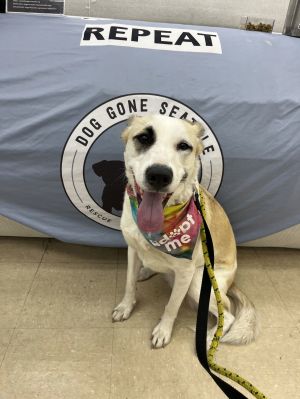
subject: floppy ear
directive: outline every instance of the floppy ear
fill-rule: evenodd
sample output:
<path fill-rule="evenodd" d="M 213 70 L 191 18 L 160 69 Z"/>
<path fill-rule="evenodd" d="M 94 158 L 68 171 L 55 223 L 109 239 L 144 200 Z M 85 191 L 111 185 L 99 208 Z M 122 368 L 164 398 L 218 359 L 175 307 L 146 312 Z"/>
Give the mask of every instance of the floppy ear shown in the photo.
<path fill-rule="evenodd" d="M 200 155 L 204 148 L 203 141 L 202 143 L 202 138 L 204 135 L 204 133 L 205 129 L 203 125 L 198 122 L 195 122 L 195 126 L 194 127 L 196 136 L 197 136 L 198 141 L 198 145 L 196 150 L 198 155 Z"/>
<path fill-rule="evenodd" d="M 107 165 L 107 161 L 105 160 L 98 162 L 92 165 L 92 168 L 95 174 L 98 176 L 102 177 L 102 173 L 103 173 Z"/>
<path fill-rule="evenodd" d="M 197 137 L 197 138 L 201 138 L 203 135 L 205 129 L 201 123 L 197 121 L 193 121 L 185 120 L 185 122 L 187 122 L 192 131 Z"/>
<path fill-rule="evenodd" d="M 122 131 L 121 137 L 126 144 L 127 142 L 131 128 L 132 123 L 134 118 L 134 116 L 130 116 L 132 117 L 128 118 L 127 122 L 127 126 L 123 132 Z"/>
<path fill-rule="evenodd" d="M 199 122 L 193 122 L 192 125 L 192 127 L 198 139 L 202 139 L 202 137 L 204 134 L 205 129 L 203 125 Z"/>
<path fill-rule="evenodd" d="M 197 121 L 191 122 L 187 120 L 186 121 L 189 125 L 191 132 L 196 136 L 198 144 L 196 150 L 197 154 L 200 154 L 202 151 L 204 147 L 203 148 L 202 138 L 204 134 L 205 129 L 203 125 L 199 122 Z"/>
<path fill-rule="evenodd" d="M 142 117 L 140 116 L 132 115 L 134 116 L 129 117 L 127 121 L 127 126 L 125 130 L 123 131 L 121 136 L 124 142 L 127 143 L 129 136 L 129 135 L 132 130 L 133 125 Z"/>

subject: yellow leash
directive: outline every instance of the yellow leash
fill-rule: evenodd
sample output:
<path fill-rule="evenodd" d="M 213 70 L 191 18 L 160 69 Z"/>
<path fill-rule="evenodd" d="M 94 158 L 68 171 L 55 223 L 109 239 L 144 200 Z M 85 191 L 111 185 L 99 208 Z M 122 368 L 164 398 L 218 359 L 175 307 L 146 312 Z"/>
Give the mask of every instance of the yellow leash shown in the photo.
<path fill-rule="evenodd" d="M 205 227 L 204 228 L 204 222 L 201 227 L 200 235 L 201 237 L 203 253 L 204 254 L 205 266 L 208 273 L 215 296 L 217 304 L 218 314 L 218 319 L 217 328 L 210 346 L 207 357 L 208 364 L 210 368 L 219 374 L 224 376 L 239 384 L 241 386 L 250 392 L 255 398 L 260 399 L 267 399 L 266 396 L 248 381 L 234 372 L 231 371 L 217 364 L 214 359 L 216 351 L 218 347 L 220 339 L 223 333 L 224 317 L 224 313 L 223 304 L 221 296 L 211 263 L 208 251 Z M 203 195 L 201 191 L 199 190 L 201 212 L 204 219 L 206 219 L 205 204 Z"/>

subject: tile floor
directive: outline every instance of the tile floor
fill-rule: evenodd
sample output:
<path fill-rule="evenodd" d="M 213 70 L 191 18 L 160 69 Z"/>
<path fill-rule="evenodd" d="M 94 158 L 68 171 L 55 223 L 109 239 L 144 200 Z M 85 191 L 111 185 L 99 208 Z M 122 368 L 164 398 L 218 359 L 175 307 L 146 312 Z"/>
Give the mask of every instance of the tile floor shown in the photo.
<path fill-rule="evenodd" d="M 0 399 L 133 399 L 137 398 L 154 399 L 182 398 L 219 399 L 226 398 L 199 365 L 194 350 L 194 334 L 191 328 L 195 322 L 195 314 L 187 305 L 183 305 L 176 323 L 171 344 L 162 350 L 150 349 L 150 335 L 162 312 L 171 291 L 161 276 L 156 276 L 149 280 L 138 284 L 138 303 L 132 316 L 127 322 L 111 324 L 111 310 L 122 298 L 126 271 L 126 252 L 122 249 L 96 248 L 72 245 L 46 239 L 0 238 Z M 237 282 L 254 302 L 260 315 L 261 333 L 256 342 L 248 346 L 236 347 L 221 345 L 217 358 L 219 363 L 240 373 L 263 391 L 269 399 L 295 399 L 299 393 L 296 382 L 300 380 L 300 250 L 240 248 L 238 252 L 239 267 Z"/>

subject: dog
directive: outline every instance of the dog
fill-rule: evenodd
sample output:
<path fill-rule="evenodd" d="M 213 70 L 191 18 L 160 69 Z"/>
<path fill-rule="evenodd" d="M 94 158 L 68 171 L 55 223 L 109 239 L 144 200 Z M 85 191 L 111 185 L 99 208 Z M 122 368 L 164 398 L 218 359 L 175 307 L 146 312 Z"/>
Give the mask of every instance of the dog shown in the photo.
<path fill-rule="evenodd" d="M 172 287 L 171 296 L 160 320 L 153 330 L 151 338 L 153 348 L 165 347 L 170 341 L 174 323 L 181 305 L 186 296 L 190 303 L 197 309 L 204 265 L 201 239 L 198 233 L 191 259 L 176 257 L 161 251 L 158 247 L 167 236 L 158 242 L 146 240 L 145 231 L 156 231 L 162 224 L 163 203 L 170 207 L 187 202 L 193 198 L 195 187 L 199 187 L 198 179 L 200 164 L 200 155 L 203 150 L 201 138 L 205 129 L 199 122 L 192 123 L 187 121 L 156 114 L 132 117 L 122 135 L 125 145 L 124 159 L 127 179 L 134 195 L 140 196 L 141 202 L 138 207 L 136 221 L 133 214 L 130 193 L 125 193 L 121 223 L 121 229 L 128 246 L 128 264 L 125 294 L 120 304 L 116 306 L 112 313 L 112 318 L 114 322 L 126 320 L 130 315 L 136 302 L 136 281 L 148 278 L 155 273 L 164 273 Z M 224 308 L 224 326 L 221 341 L 234 344 L 245 344 L 254 340 L 257 333 L 256 313 L 253 304 L 234 284 L 237 265 L 236 243 L 231 225 L 222 207 L 206 189 L 200 187 L 205 202 L 206 220 L 213 240 L 214 252 L 215 275 L 221 295 Z M 214 318 L 218 317 L 217 304 L 212 290 L 210 301 L 209 311 Z M 215 327 L 208 330 L 208 342 L 212 339 L 215 331 Z M 185 221 L 184 230 L 189 227 Z M 177 246 L 182 244 L 176 239 Z M 187 234 L 185 240 L 181 242 L 188 242 Z"/>

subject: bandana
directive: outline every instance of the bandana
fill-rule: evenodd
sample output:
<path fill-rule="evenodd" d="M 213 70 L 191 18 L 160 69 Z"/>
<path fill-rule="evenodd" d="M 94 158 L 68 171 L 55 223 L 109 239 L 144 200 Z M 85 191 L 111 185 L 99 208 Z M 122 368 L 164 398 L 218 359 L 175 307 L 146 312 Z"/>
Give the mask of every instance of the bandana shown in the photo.
<path fill-rule="evenodd" d="M 137 219 L 138 208 L 142 200 L 140 193 L 135 194 L 131 186 L 127 185 L 127 192 L 130 200 L 132 215 L 140 231 L 144 237 L 155 249 L 175 257 L 181 258 L 192 259 L 192 256 L 202 222 L 202 218 L 196 207 L 193 196 L 190 200 L 177 205 L 166 206 L 169 196 L 163 202 L 164 209 L 163 210 L 163 222 L 162 231 L 151 233 L 144 231 L 138 226 Z"/>

